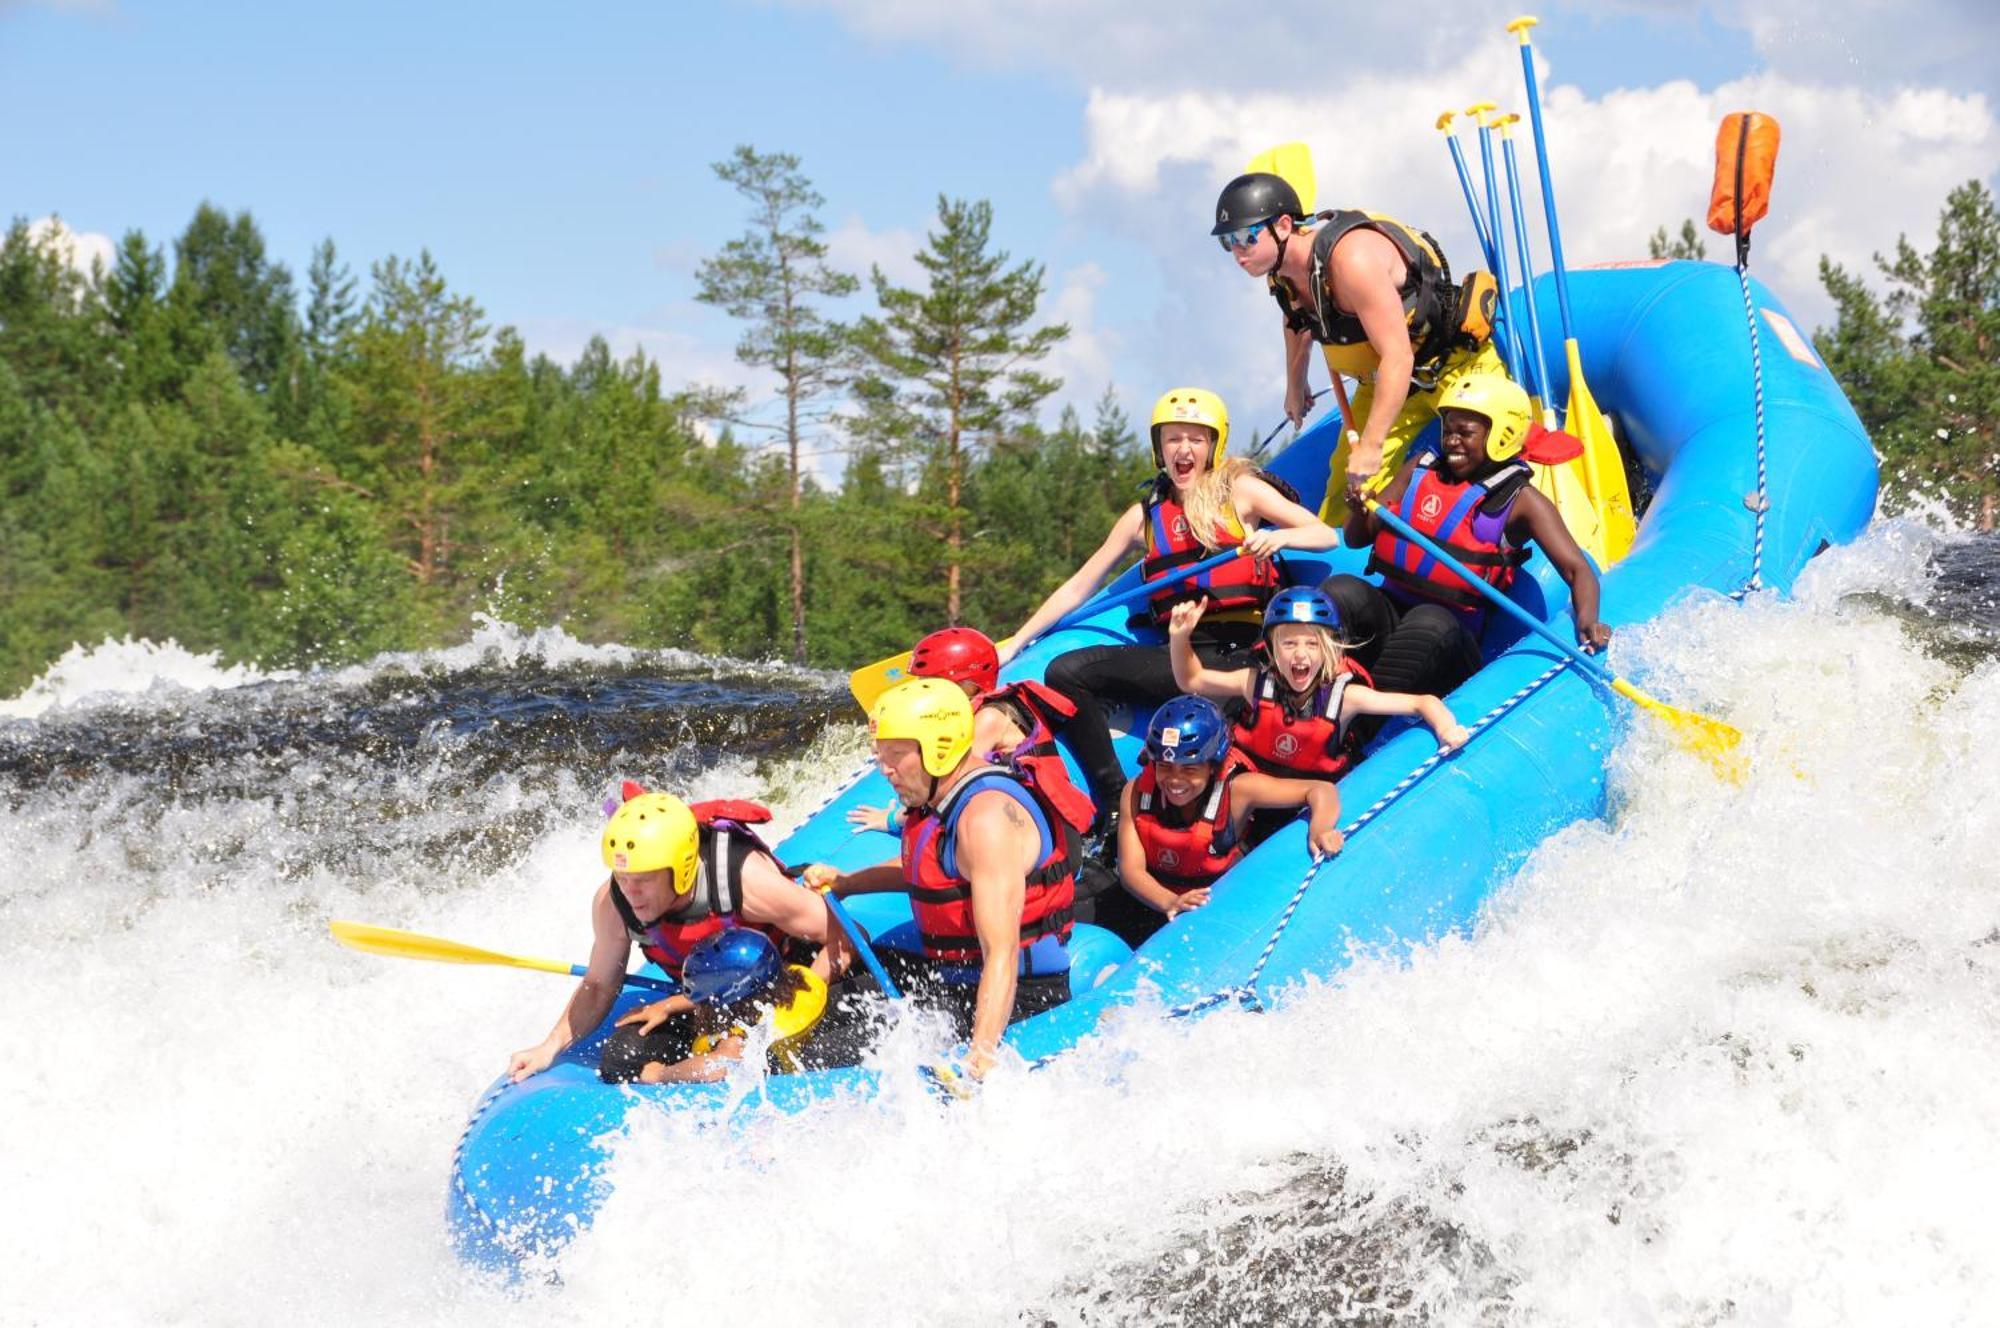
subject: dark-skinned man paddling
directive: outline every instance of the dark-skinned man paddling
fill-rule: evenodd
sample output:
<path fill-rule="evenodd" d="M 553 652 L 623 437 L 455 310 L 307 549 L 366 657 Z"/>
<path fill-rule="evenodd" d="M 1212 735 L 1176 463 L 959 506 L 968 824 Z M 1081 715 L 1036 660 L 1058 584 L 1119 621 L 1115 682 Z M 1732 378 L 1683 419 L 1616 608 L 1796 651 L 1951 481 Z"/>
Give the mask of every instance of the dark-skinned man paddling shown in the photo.
<path fill-rule="evenodd" d="M 1012 771 L 989 764 L 973 750 L 974 711 L 960 685 L 941 678 L 915 678 L 893 687 L 879 697 L 869 717 L 878 764 L 905 808 L 900 858 L 848 874 L 817 863 L 804 874 L 807 884 L 841 895 L 891 891 L 909 892 L 924 954 L 920 957 L 891 950 L 882 954 L 898 985 L 924 1004 L 942 1010 L 971 1045 L 965 1069 L 979 1079 L 995 1064 L 1000 1038 L 1007 1024 L 1062 1003 L 1070 995 L 1067 941 L 1071 930 L 1077 839 L 1070 826 Z"/>
<path fill-rule="evenodd" d="M 1497 285 L 1484 271 L 1455 284 L 1442 251 L 1427 233 L 1380 214 L 1348 209 L 1306 214 L 1294 187 L 1280 175 L 1253 171 L 1230 180 L 1218 199 L 1213 234 L 1244 272 L 1267 281 L 1283 315 L 1287 378 L 1286 413 L 1297 425 L 1310 408 L 1308 365 L 1312 345 L 1320 345 L 1330 373 L 1356 378 L 1362 384 L 1354 399 L 1358 439 L 1349 436 L 1334 453 L 1321 519 L 1336 527 L 1344 522 L 1365 484 L 1374 493 L 1391 479 L 1436 413 L 1437 395 L 1459 375 L 1502 368 L 1490 341 Z"/>

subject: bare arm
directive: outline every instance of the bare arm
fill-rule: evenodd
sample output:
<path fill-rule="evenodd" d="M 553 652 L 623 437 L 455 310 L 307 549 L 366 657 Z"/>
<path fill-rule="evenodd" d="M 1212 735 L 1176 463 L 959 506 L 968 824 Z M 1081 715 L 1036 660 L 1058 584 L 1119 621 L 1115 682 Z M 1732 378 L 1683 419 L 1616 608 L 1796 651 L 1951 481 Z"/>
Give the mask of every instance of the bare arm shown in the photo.
<path fill-rule="evenodd" d="M 1468 732 L 1439 698 L 1432 695 L 1381 691 L 1356 683 L 1348 686 L 1342 694 L 1341 717 L 1416 715 L 1433 730 L 1443 748 L 1451 750 L 1463 745 L 1469 738 Z"/>
<path fill-rule="evenodd" d="M 512 1054 L 507 1071 L 512 1081 L 517 1083 L 548 1068 L 557 1055 L 577 1040 L 595 1030 L 609 1012 L 623 988 L 631 941 L 610 897 L 609 881 L 598 890 L 592 905 L 593 942 L 585 974 L 550 1032 L 541 1043 Z"/>
<path fill-rule="evenodd" d="M 804 869 L 800 876 L 807 887 L 815 891 L 826 890 L 843 897 L 852 895 L 904 891 L 908 889 L 899 859 L 887 861 L 852 873 L 843 874 L 828 864 L 814 863 Z"/>
<path fill-rule="evenodd" d="M 958 821 L 955 854 L 970 889 L 974 927 L 981 948 L 981 973 L 976 993 L 968 1067 L 977 1078 L 992 1065 L 1001 1036 L 1012 1016 L 1016 992 L 1021 920 L 1028 875 L 1039 856 L 1039 839 L 1032 819 L 1016 799 L 996 790 L 974 794 Z"/>
<path fill-rule="evenodd" d="M 1310 331 L 1292 329 L 1289 324 L 1281 323 L 1284 337 L 1286 376 L 1285 408 L 1287 416 L 1295 426 L 1302 425 L 1311 408 L 1308 376 L 1314 341 Z"/>
<path fill-rule="evenodd" d="M 729 1069 L 742 1061 L 745 1043 L 743 1037 L 733 1033 L 717 1042 L 708 1052 L 694 1054 L 672 1065 L 654 1061 L 642 1068 L 640 1079 L 644 1083 L 683 1083 L 716 1082 L 725 1078 Z"/>
<path fill-rule="evenodd" d="M 787 935 L 822 947 L 811 965 L 822 978 L 832 980 L 844 973 L 854 957 L 844 930 L 833 919 L 826 901 L 816 892 L 794 882 L 780 871 L 777 863 L 766 854 L 757 853 L 745 862 L 742 874 L 742 915 L 747 921 L 776 927 Z"/>
<path fill-rule="evenodd" d="M 1205 887 L 1179 894 L 1158 881 L 1147 869 L 1144 850 L 1135 826 L 1136 780 L 1126 784 L 1121 797 L 1121 814 L 1118 831 L 1119 839 L 1118 864 L 1121 883 L 1128 892 L 1143 903 L 1171 918 L 1180 912 L 1203 905 L 1210 895 Z"/>
<path fill-rule="evenodd" d="M 1371 408 L 1348 462 L 1350 477 L 1370 478 L 1380 469 L 1383 449 L 1388 433 L 1407 400 L 1414 357 L 1406 317 L 1393 268 L 1401 265 L 1401 257 L 1388 237 L 1362 229 L 1343 239 L 1336 247 L 1332 262 L 1334 287 L 1343 306 L 1353 310 L 1378 358 Z"/>
<path fill-rule="evenodd" d="M 1338 853 L 1345 842 L 1338 828 L 1340 803 L 1336 786 L 1327 780 L 1282 778 L 1260 773 L 1247 772 L 1236 776 L 1231 785 L 1231 809 L 1232 823 L 1240 837 L 1250 816 L 1259 809 L 1307 807 L 1309 811 L 1308 841 L 1316 857 Z"/>
<path fill-rule="evenodd" d="M 1246 531 L 1245 548 L 1253 557 L 1266 558 L 1281 549 L 1288 548 L 1310 551 L 1330 549 L 1340 545 L 1340 533 L 1320 520 L 1316 514 L 1287 498 L 1268 482 L 1254 475 L 1243 475 L 1231 487 L 1231 498 L 1239 519 Z"/>
<path fill-rule="evenodd" d="M 1600 587 L 1598 577 L 1549 498 L 1530 487 L 1524 487 L 1517 496 L 1509 522 L 1509 534 L 1519 543 L 1523 535 L 1538 545 L 1570 586 L 1577 640 L 1586 650 L 1594 651 L 1610 644 L 1611 630 L 1598 620 Z"/>
<path fill-rule="evenodd" d="M 1182 692 L 1220 702 L 1232 699 L 1247 699 L 1256 677 L 1254 670 L 1212 670 L 1205 667 L 1194 652 L 1191 643 L 1191 635 L 1207 606 L 1207 597 L 1197 601 L 1184 601 L 1173 608 L 1168 628 L 1170 658 L 1176 683 Z"/>
<path fill-rule="evenodd" d="M 1141 545 L 1143 512 L 1138 504 L 1133 504 L 1118 519 L 1102 544 L 1069 579 L 1051 593 L 1017 630 L 1008 644 L 1001 647 L 999 653 L 1003 664 L 1010 660 L 1025 646 L 1065 615 L 1083 604 L 1099 587 L 1117 563 Z"/>

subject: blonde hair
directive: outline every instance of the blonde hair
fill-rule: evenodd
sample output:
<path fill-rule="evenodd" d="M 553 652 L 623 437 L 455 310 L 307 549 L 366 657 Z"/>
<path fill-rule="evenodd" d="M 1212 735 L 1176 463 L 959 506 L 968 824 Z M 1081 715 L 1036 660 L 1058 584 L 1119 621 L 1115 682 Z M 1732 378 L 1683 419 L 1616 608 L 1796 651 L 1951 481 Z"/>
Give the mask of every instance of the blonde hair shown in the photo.
<path fill-rule="evenodd" d="M 1244 459 L 1225 457 L 1219 466 L 1206 470 L 1180 498 L 1191 535 L 1212 555 L 1227 546 L 1218 541 L 1217 531 L 1242 524 L 1236 520 L 1231 501 L 1234 482 L 1242 476 L 1255 473 L 1256 467 Z"/>
<path fill-rule="evenodd" d="M 1278 629 L 1285 627 L 1307 627 L 1317 639 L 1322 651 L 1321 665 L 1311 685 L 1315 688 L 1332 685 L 1341 671 L 1340 666 L 1345 653 L 1351 646 L 1329 629 L 1318 624 L 1281 622 L 1273 626 L 1269 635 L 1274 637 Z M 1274 676 L 1277 676 L 1275 645 L 1267 643 L 1268 664 Z"/>

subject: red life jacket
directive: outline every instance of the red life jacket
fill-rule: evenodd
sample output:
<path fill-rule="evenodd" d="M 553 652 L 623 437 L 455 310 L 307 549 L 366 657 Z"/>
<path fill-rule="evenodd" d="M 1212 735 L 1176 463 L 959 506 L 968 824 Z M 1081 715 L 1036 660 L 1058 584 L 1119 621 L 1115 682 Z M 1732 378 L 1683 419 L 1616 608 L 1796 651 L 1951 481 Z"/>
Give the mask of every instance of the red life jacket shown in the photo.
<path fill-rule="evenodd" d="M 983 696 L 978 705 L 1001 704 L 1027 734 L 1011 751 L 999 753 L 1050 805 L 1063 821 L 1079 832 L 1087 831 L 1095 820 L 1096 808 L 1090 797 L 1075 786 L 1055 744 L 1054 731 L 1077 713 L 1073 702 L 1040 682 L 1022 681 Z"/>
<path fill-rule="evenodd" d="M 973 915 L 970 881 L 959 872 L 952 844 L 958 820 L 973 794 L 993 789 L 1006 793 L 1027 809 L 1049 849 L 1027 877 L 1018 937 L 1024 945 L 1050 934 L 1067 941 L 1072 925 L 1074 898 L 1073 876 L 1079 851 L 1077 835 L 1053 809 L 1045 806 L 1037 789 L 1002 767 L 979 767 L 953 787 L 939 808 L 909 812 L 902 833 L 902 861 L 917 929 L 927 956 L 952 963 L 978 963 L 982 956 Z"/>
<path fill-rule="evenodd" d="M 1190 579 L 1178 580 L 1147 597 L 1148 609 L 1155 623 L 1164 624 L 1177 604 L 1207 596 L 1210 602 L 1205 621 L 1259 620 L 1264 606 L 1281 581 L 1276 561 L 1236 557 Z M 1245 533 L 1232 508 L 1225 504 L 1223 521 L 1213 533 L 1216 548 L 1210 550 L 1194 537 L 1182 506 L 1169 483 L 1162 476 L 1142 503 L 1145 549 L 1140 571 L 1144 580 L 1155 580 L 1242 543 Z"/>
<path fill-rule="evenodd" d="M 740 917 L 743 866 L 755 854 L 776 857 L 749 825 L 770 821 L 770 811 L 758 804 L 733 799 L 690 804 L 699 828 L 698 878 L 687 905 L 648 923 L 640 921 L 613 877 L 609 895 L 632 940 L 652 962 L 679 981 L 688 953 L 703 940 L 731 927 L 752 926 L 764 932 L 782 951 L 788 937 L 772 926 L 744 923 Z"/>
<path fill-rule="evenodd" d="M 1233 750 L 1240 751 L 1262 772 L 1282 777 L 1339 780 L 1359 758 L 1361 746 L 1349 723 L 1340 717 L 1345 689 L 1353 682 L 1372 687 L 1372 678 L 1353 660 L 1342 660 L 1343 668 L 1332 684 L 1316 688 L 1310 708 L 1295 715 L 1274 672 L 1260 668 L 1250 706 L 1233 727 Z"/>
<path fill-rule="evenodd" d="M 1233 826 L 1229 787 L 1235 776 L 1253 769 L 1248 759 L 1232 748 L 1186 825 L 1170 825 L 1164 817 L 1182 814 L 1169 807 L 1159 792 L 1153 764 L 1145 765 L 1136 778 L 1133 825 L 1144 850 L 1147 872 L 1177 895 L 1210 884 L 1244 855 Z"/>
<path fill-rule="evenodd" d="M 1529 552 L 1508 542 L 1505 529 L 1515 500 L 1533 476 L 1527 463 L 1513 459 L 1483 480 L 1457 483 L 1447 478 L 1434 454 L 1418 460 L 1397 510 L 1404 521 L 1433 540 L 1483 580 L 1502 592 L 1511 584 L 1516 568 L 1527 560 Z M 1487 603 L 1468 583 L 1416 545 L 1386 527 L 1376 536 L 1367 569 L 1381 572 L 1385 582 L 1418 597 L 1460 609 L 1483 610 Z"/>

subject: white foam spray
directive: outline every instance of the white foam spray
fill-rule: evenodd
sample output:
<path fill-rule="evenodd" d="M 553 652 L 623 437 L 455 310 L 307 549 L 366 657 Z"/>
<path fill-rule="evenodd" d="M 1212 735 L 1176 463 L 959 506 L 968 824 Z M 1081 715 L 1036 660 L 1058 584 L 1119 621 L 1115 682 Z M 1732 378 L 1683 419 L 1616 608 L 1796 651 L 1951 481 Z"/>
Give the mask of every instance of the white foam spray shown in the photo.
<path fill-rule="evenodd" d="M 1369 956 L 1271 1014 L 1167 1024 L 1140 1015 L 1045 1073 L 999 1077 L 971 1104 L 946 1109 L 913 1086 L 725 1137 L 663 1112 L 634 1122 L 598 1224 L 559 1260 L 560 1283 L 516 1293 L 471 1278 L 449 1256 L 441 1213 L 447 1163 L 466 1110 L 512 1049 L 540 1038 L 567 993 L 562 979 L 353 956 L 325 939 L 326 918 L 349 915 L 525 953 L 580 957 L 595 829 L 581 779 L 574 814 L 490 880 L 445 879 L 415 860 L 369 881 L 267 869 L 300 859 L 279 798 L 179 809 L 137 780 L 99 782 L 84 806 L 17 789 L 0 813 L 1 1245 L 38 1274 L 0 1279 L 0 1321 L 531 1323 L 634 1315 L 712 1323 L 1013 1323 L 1025 1309 L 1060 1322 L 1323 1321 L 1344 1311 L 1535 1324 L 1974 1322 L 1991 1315 L 2000 1167 L 2000 746 L 2000 664 L 1960 671 L 1933 658 L 1879 599 L 1926 600 L 1931 534 L 1887 522 L 1812 566 L 1793 599 L 1680 608 L 1627 643 L 1651 691 L 1744 728 L 1758 764 L 1746 787 L 1721 786 L 1656 730 L 1640 725 L 1615 757 L 1613 818 L 1554 836 L 1495 901 L 1477 929 L 1394 962 Z M 792 815 L 815 804 L 859 752 L 858 730 L 841 729 L 779 777 Z M 744 792 L 745 766 L 708 772 L 697 793 Z M 447 836 L 460 812 L 423 808 Z"/>

